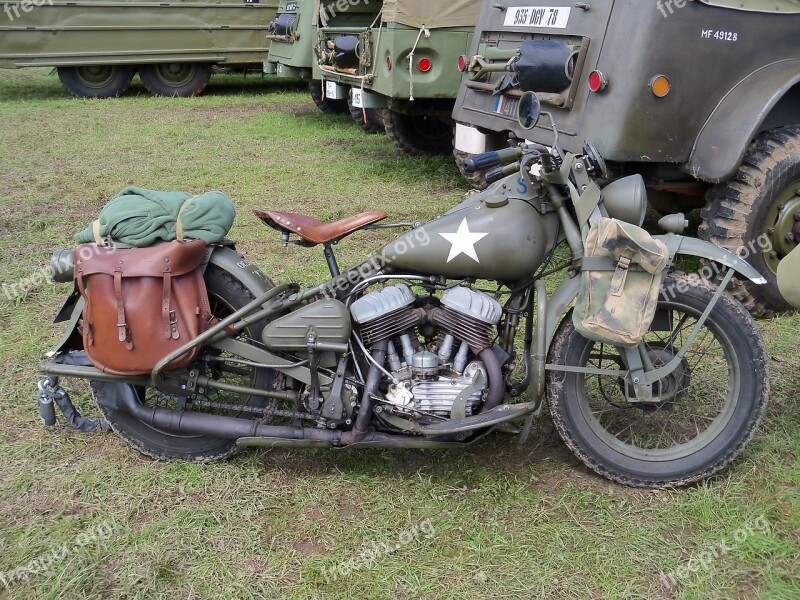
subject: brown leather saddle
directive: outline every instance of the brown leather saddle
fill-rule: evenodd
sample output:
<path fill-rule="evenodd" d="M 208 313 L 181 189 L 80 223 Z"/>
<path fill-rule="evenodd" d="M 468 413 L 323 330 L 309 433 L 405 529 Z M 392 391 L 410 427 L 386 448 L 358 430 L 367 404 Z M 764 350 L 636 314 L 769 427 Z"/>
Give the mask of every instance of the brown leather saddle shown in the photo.
<path fill-rule="evenodd" d="M 263 211 L 255 211 L 256 216 L 269 226 L 282 232 L 295 234 L 302 239 L 305 245 L 331 244 L 369 225 L 380 221 L 388 217 L 387 213 L 380 211 L 369 211 L 330 223 L 324 223 L 306 215 L 280 211 L 265 210 Z"/>

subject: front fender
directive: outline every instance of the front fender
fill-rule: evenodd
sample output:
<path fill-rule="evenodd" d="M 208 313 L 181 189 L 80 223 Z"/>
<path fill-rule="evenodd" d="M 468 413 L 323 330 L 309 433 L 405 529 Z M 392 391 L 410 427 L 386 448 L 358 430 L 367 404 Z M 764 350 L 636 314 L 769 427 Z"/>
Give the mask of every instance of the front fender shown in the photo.
<path fill-rule="evenodd" d="M 738 83 L 717 105 L 703 126 L 694 144 L 686 169 L 692 176 L 705 181 L 716 183 L 729 179 L 740 165 L 749 144 L 756 137 L 769 113 L 790 89 L 800 81 L 800 59 L 787 59 L 762 67 Z"/>
<path fill-rule="evenodd" d="M 671 262 L 677 254 L 699 257 L 727 266 L 757 284 L 766 284 L 767 280 L 752 266 L 732 252 L 708 242 L 694 238 L 690 238 L 674 234 L 652 236 L 666 245 L 669 251 Z M 547 301 L 545 318 L 546 328 L 546 341 L 545 346 L 549 347 L 556 330 L 569 306 L 579 294 L 581 277 L 566 278 L 559 287 Z M 800 285 L 795 285 L 798 289 L 796 301 L 800 304 Z M 796 255 L 800 266 L 800 251 Z M 784 279 L 788 281 L 791 277 L 787 275 Z M 787 290 L 791 287 L 787 284 Z"/>
<path fill-rule="evenodd" d="M 215 246 L 208 248 L 211 254 L 206 264 L 212 264 L 226 271 L 239 281 L 256 297 L 264 294 L 274 287 L 274 283 L 254 264 L 235 251 L 234 247 L 226 246 Z M 52 358 L 61 352 L 68 349 L 83 349 L 70 347 L 70 341 L 77 332 L 78 325 L 84 306 L 84 299 L 79 295 L 72 294 L 57 316 L 56 323 L 70 319 L 64 334 L 53 348 L 46 353 L 46 357 Z"/>
<path fill-rule="evenodd" d="M 703 258 L 727 266 L 757 284 L 764 285 L 767 281 L 754 267 L 730 251 L 706 241 L 694 238 L 690 238 L 674 234 L 652 236 L 666 245 L 669 251 L 671 261 L 677 255 L 688 255 Z"/>

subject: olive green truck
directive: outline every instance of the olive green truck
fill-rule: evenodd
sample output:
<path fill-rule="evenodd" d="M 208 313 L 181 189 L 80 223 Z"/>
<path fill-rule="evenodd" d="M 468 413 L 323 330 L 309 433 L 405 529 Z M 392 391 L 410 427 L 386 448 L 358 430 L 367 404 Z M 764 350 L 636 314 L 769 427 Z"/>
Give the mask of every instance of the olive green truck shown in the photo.
<path fill-rule="evenodd" d="M 611 179 L 638 173 L 647 181 L 650 204 L 664 214 L 701 208 L 700 237 L 745 256 L 769 282 L 761 287 L 749 281 L 735 281 L 735 293 L 755 315 L 788 308 L 775 282 L 779 263 L 800 245 L 800 0 L 589 0 L 491 0 L 484 3 L 470 51 L 461 65 L 465 73 L 452 118 L 457 122 L 455 152 L 462 165 L 468 155 L 505 148 L 526 139 L 547 144 L 551 138 L 550 119 L 544 117 L 533 131 L 524 130 L 517 121 L 517 107 L 524 92 L 534 92 L 561 132 L 560 145 L 569 152 L 580 153 L 588 139 L 606 161 Z M 477 186 L 487 183 L 473 173 L 470 180 Z"/>
<path fill-rule="evenodd" d="M 0 17 L 0 68 L 55 67 L 62 83 L 74 96 L 88 98 L 116 97 L 125 92 L 137 71 L 146 89 L 155 95 L 188 96 L 199 94 L 207 86 L 214 66 L 261 69 L 269 53 L 268 27 L 277 12 L 278 0 L 23 0 L 19 2 L 3 2 Z"/>
<path fill-rule="evenodd" d="M 461 74 L 458 68 L 459 57 L 468 51 L 482 3 L 466 0 L 316 0 L 312 28 L 315 57 L 312 76 L 325 100 L 349 102 L 356 111 L 379 111 L 388 136 L 397 147 L 410 155 L 448 153 L 452 150 L 453 130 L 451 113 L 461 82 Z"/>

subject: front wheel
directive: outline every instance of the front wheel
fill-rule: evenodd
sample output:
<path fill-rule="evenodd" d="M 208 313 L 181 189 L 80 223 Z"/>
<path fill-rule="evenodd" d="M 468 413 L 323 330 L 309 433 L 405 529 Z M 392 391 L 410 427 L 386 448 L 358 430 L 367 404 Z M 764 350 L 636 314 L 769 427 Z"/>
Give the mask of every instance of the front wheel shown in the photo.
<path fill-rule="evenodd" d="M 556 371 L 548 372 L 548 400 L 553 420 L 564 442 L 588 467 L 611 480 L 634 487 L 659 488 L 687 485 L 720 471 L 742 452 L 763 416 L 769 392 L 767 354 L 764 341 L 752 317 L 732 295 L 726 292 L 719 300 L 673 373 L 653 385 L 653 395 L 659 402 L 639 403 L 621 377 Z M 713 286 L 697 276 L 671 274 L 665 279 L 655 319 L 644 341 L 647 354 L 656 367 L 664 365 L 675 357 L 716 292 Z M 559 327 L 550 350 L 549 364 L 624 371 L 623 353 L 618 348 L 585 339 L 575 329 L 569 314 Z"/>
<path fill-rule="evenodd" d="M 209 462 L 224 459 L 238 453 L 238 448 L 234 440 L 202 435 L 189 435 L 159 430 L 139 420 L 125 411 L 108 408 L 114 396 L 122 394 L 135 394 L 139 402 L 149 407 L 177 408 L 179 402 L 185 400 L 187 409 L 201 401 L 213 401 L 227 404 L 263 408 L 269 403 L 264 398 L 223 391 L 213 394 L 207 389 L 193 396 L 183 399 L 162 393 L 154 389 L 118 383 L 92 382 L 92 391 L 103 415 L 118 435 L 141 453 L 158 460 L 186 460 L 200 462 Z M 221 382 L 265 389 L 275 385 L 275 373 L 270 370 L 221 362 L 221 353 L 206 348 L 191 367 Z M 205 277 L 212 313 L 217 319 L 222 319 L 253 300 L 253 295 L 235 276 L 211 264 L 206 270 Z M 244 330 L 242 337 L 259 340 L 265 321 L 258 321 Z M 218 414 L 242 418 L 256 418 L 253 412 L 212 409 Z M 193 410 L 207 410 L 195 406 Z"/>
<path fill-rule="evenodd" d="M 60 82 L 72 95 L 78 98 L 108 98 L 120 96 L 127 90 L 132 80 L 135 70 L 132 66 L 125 65 L 91 65 L 87 66 L 67 67 L 58 67 L 57 71 Z"/>
<path fill-rule="evenodd" d="M 203 92 L 210 80 L 213 65 L 205 63 L 161 63 L 157 64 L 140 65 L 139 70 L 139 76 L 146 89 L 155 96 L 180 97 L 190 97 L 198 95 Z"/>
<path fill-rule="evenodd" d="M 386 108 L 383 112 L 383 118 L 387 135 L 394 144 L 405 153 L 412 156 L 427 155 L 441 155 L 452 151 L 453 125 L 451 121 L 425 115 L 413 115 L 402 113 Z"/>

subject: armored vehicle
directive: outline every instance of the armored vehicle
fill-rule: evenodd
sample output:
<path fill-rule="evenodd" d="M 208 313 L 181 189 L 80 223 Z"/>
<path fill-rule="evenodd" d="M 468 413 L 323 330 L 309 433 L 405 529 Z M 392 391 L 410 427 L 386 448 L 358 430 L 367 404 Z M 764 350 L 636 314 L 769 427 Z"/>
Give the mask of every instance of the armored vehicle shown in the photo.
<path fill-rule="evenodd" d="M 268 24 L 275 14 L 278 1 L 217 0 L 213 3 L 196 0 L 171 1 L 149 0 L 42 0 L 33 3 L 27 0 L 3 3 L 4 18 L 0 18 L 0 69 L 42 66 L 56 67 L 62 84 L 74 97 L 101 98 L 120 96 L 127 89 L 137 70 L 144 86 L 154 95 L 189 96 L 201 93 L 208 83 L 214 66 L 261 68 L 269 49 L 266 36 Z"/>
<path fill-rule="evenodd" d="M 737 294 L 755 315 L 788 308 L 775 283 L 778 264 L 800 241 L 800 37 L 800 3 L 795 0 L 700 0 L 689 2 L 666 0 L 594 0 L 588 4 L 562 0 L 522 1 L 503 0 L 484 3 L 472 48 L 461 64 L 465 72 L 453 116 L 457 123 L 455 152 L 459 163 L 468 155 L 507 146 L 522 139 L 545 141 L 550 133 L 544 122 L 530 133 L 519 128 L 515 107 L 524 91 L 535 92 L 562 132 L 561 144 L 570 152 L 579 151 L 589 139 L 607 160 L 611 179 L 639 172 L 645 178 L 653 207 L 665 213 L 702 207 L 700 237 L 745 255 L 769 279 L 769 286 L 755 286 L 741 280 L 735 283 Z M 474 185 L 486 183 L 473 177 Z"/>
<path fill-rule="evenodd" d="M 332 100 L 349 100 L 355 109 L 374 109 L 382 112 L 387 134 L 400 149 L 411 155 L 447 153 L 452 149 L 452 108 L 459 89 L 461 75 L 456 67 L 459 56 L 467 52 L 480 9 L 480 3 L 471 1 L 404 0 L 327 2 L 316 0 L 314 79 L 320 81 L 325 98 Z"/>

